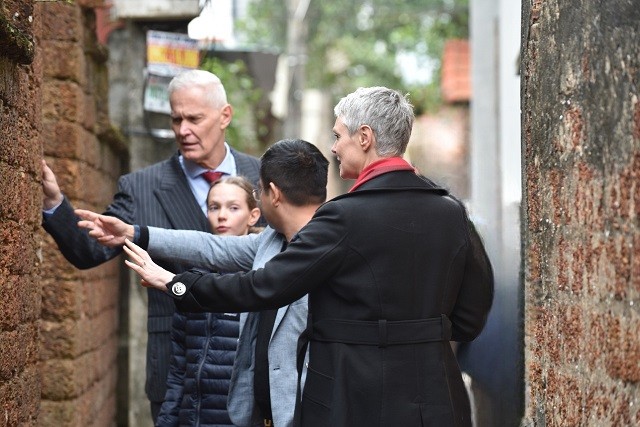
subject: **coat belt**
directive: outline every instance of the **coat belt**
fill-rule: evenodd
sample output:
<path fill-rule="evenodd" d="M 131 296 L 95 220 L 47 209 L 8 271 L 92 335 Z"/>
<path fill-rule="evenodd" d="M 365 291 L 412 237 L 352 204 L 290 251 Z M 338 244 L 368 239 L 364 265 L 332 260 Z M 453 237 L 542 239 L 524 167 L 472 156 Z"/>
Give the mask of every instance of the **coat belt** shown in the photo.
<path fill-rule="evenodd" d="M 361 345 L 375 345 L 382 347 L 393 345 L 425 343 L 430 342 L 447 341 L 451 340 L 451 322 L 447 316 L 443 314 L 439 317 L 412 320 L 392 321 L 385 320 L 365 321 L 334 319 L 323 319 L 313 323 L 311 341 L 331 342 Z"/>

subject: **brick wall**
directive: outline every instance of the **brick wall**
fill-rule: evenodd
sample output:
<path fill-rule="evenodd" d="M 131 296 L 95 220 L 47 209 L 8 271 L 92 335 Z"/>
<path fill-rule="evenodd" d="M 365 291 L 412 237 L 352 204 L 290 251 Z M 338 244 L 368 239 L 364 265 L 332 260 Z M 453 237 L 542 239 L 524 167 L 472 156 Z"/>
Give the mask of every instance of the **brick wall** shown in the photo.
<path fill-rule="evenodd" d="M 3 296 L 0 326 L 0 426 L 28 425 L 57 426 L 115 426 L 119 311 L 118 298 L 120 268 L 117 260 L 87 271 L 78 271 L 62 257 L 51 239 L 40 227 L 42 199 L 40 183 L 40 159 L 44 157 L 57 175 L 64 192 L 74 205 L 101 211 L 111 199 L 117 178 L 127 165 L 127 150 L 120 136 L 110 126 L 108 116 L 107 51 L 96 42 L 93 9 L 101 2 L 37 2 L 14 0 L 3 5 L 10 19 L 0 19 L 0 34 L 23 34 L 15 40 L 1 37 L 0 73 L 3 77 L 0 87 L 0 137 L 0 191 L 2 198 L 0 205 L 0 286 Z M 30 39 L 36 42 L 30 51 Z"/>
<path fill-rule="evenodd" d="M 45 158 L 58 177 L 61 187 L 74 206 L 100 211 L 108 204 L 115 189 L 115 181 L 127 163 L 126 150 L 110 126 L 108 116 L 107 52 L 96 40 L 93 7 L 101 2 L 77 2 L 73 4 L 62 2 L 40 3 L 37 13 L 43 27 L 40 45 L 43 65 L 42 98 L 42 128 Z M 41 425 L 113 425 L 116 415 L 117 354 L 118 344 L 118 287 L 120 263 L 113 261 L 87 271 L 79 271 L 65 261 L 50 238 L 46 234 L 43 247 L 41 352 L 42 362 L 42 398 L 40 420 Z"/>
<path fill-rule="evenodd" d="M 34 45 L 32 41 L 33 22 L 28 19 L 32 14 L 29 1 L 10 2 L 0 9 L 0 145 L 0 291 L 2 295 L 0 306 L 0 426 L 33 425 L 37 418 L 40 399 L 39 352 L 39 321 L 41 306 L 39 271 L 41 264 L 39 227 L 41 203 L 39 180 L 39 159 L 41 155 L 40 134 L 40 91 L 36 68 L 30 65 L 33 61 Z"/>
<path fill-rule="evenodd" d="M 640 222 L 640 111 L 639 92 L 640 48 L 637 43 L 640 12 L 636 4 L 618 2 L 616 8 L 604 7 L 598 0 L 585 0 L 578 9 L 571 2 L 524 2 L 523 79 L 522 93 L 524 176 L 523 245 L 525 288 L 525 380 L 527 384 L 526 425 L 549 426 L 622 426 L 640 425 Z"/>

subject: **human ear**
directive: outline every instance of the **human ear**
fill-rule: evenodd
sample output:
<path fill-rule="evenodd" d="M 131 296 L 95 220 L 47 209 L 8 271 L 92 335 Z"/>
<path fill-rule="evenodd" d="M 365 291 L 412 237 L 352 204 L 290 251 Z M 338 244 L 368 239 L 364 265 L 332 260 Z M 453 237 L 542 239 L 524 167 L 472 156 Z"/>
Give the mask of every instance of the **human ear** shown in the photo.
<path fill-rule="evenodd" d="M 366 152 L 370 147 L 373 142 L 373 130 L 367 125 L 362 125 L 359 130 L 359 142 L 362 149 Z"/>
<path fill-rule="evenodd" d="M 273 182 L 269 182 L 269 187 L 270 199 L 274 207 L 276 207 L 280 204 L 282 195 L 281 191 Z"/>
<path fill-rule="evenodd" d="M 253 208 L 250 212 L 249 220 L 248 222 L 249 226 L 254 226 L 257 222 L 261 214 L 261 213 L 260 209 L 256 207 L 257 208 Z"/>
<path fill-rule="evenodd" d="M 221 114 L 220 120 L 222 129 L 226 129 L 230 124 L 232 119 L 233 113 L 233 109 L 231 105 L 230 104 L 226 104 L 220 111 L 220 116 Z"/>

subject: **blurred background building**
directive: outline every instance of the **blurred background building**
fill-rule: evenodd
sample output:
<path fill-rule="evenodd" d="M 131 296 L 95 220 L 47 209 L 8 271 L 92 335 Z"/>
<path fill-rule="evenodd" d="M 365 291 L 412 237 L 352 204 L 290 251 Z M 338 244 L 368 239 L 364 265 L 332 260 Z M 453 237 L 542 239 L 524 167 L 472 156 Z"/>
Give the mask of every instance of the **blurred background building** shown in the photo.
<path fill-rule="evenodd" d="M 519 426 L 524 406 L 523 353 L 523 297 L 521 289 L 520 225 L 521 181 L 520 78 L 521 2 L 509 0 L 475 0 L 470 2 L 470 27 L 472 88 L 470 146 L 470 212 L 482 236 L 493 264 L 496 283 L 494 304 L 484 331 L 472 344 L 460 348 L 459 359 L 462 367 L 472 376 L 478 414 L 478 426 Z"/>

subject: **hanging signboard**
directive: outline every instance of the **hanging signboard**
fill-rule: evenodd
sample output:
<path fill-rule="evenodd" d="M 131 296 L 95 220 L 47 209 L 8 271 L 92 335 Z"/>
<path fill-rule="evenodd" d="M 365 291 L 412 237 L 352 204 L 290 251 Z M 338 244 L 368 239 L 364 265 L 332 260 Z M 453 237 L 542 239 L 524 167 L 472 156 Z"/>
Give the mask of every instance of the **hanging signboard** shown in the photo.
<path fill-rule="evenodd" d="M 171 77 L 155 75 L 150 73 L 147 77 L 144 98 L 144 109 L 147 111 L 167 114 L 171 113 L 168 94 L 168 86 L 171 80 Z"/>
<path fill-rule="evenodd" d="M 190 38 L 185 34 L 156 31 L 147 31 L 147 76 L 144 93 L 144 110 L 157 113 L 170 114 L 170 108 L 167 89 L 172 77 L 185 70 L 198 68 L 200 61 L 200 52 L 198 48 L 198 41 Z"/>
<path fill-rule="evenodd" d="M 185 69 L 194 69 L 199 67 L 200 55 L 198 47 L 198 41 L 190 38 L 185 34 L 156 31 L 148 31 L 147 36 L 147 64 L 149 72 L 157 75 L 174 76 Z"/>

